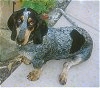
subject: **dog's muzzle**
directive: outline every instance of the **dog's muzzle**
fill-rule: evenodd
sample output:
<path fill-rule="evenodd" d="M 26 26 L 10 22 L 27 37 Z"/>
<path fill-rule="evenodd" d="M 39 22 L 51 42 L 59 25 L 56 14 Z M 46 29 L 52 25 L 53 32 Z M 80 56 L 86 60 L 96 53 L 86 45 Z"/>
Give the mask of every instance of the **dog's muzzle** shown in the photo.
<path fill-rule="evenodd" d="M 24 40 L 25 33 L 25 29 L 24 31 L 20 30 L 18 35 L 17 38 L 17 42 L 18 44 L 22 44 L 23 43 L 25 39 Z"/>
<path fill-rule="evenodd" d="M 18 30 L 17 43 L 20 44 L 22 44 L 23 43 L 25 39 L 25 35 L 27 28 L 27 19 L 25 19 L 18 29 Z"/>

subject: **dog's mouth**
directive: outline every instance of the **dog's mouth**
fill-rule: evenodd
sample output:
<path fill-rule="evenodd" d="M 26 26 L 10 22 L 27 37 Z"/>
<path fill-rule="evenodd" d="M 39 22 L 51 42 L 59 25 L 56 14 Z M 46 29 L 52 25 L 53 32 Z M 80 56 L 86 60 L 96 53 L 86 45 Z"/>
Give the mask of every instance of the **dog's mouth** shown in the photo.
<path fill-rule="evenodd" d="M 19 40 L 21 39 L 17 38 L 16 41 L 18 45 L 24 45 L 28 43 L 24 43 L 25 39 Z"/>
<path fill-rule="evenodd" d="M 32 38 L 31 34 L 33 30 L 32 28 L 32 30 L 27 29 L 23 30 L 17 31 L 16 43 L 19 45 L 25 45 L 30 41 L 30 37 L 32 40 L 31 36 Z M 17 30 L 19 30 L 18 27 Z"/>
<path fill-rule="evenodd" d="M 32 41 L 27 41 L 29 42 L 25 43 L 24 40 L 20 41 L 17 39 L 16 41 L 17 45 L 21 46 L 26 45 L 32 43 Z"/>
<path fill-rule="evenodd" d="M 29 36 L 25 37 L 21 39 L 17 37 L 16 39 L 16 43 L 19 45 L 25 45 L 29 43 Z"/>
<path fill-rule="evenodd" d="M 19 45 L 26 45 L 27 44 L 29 40 L 29 36 L 25 37 L 25 36 L 21 38 L 21 37 L 18 36 L 16 39 L 16 43 Z"/>

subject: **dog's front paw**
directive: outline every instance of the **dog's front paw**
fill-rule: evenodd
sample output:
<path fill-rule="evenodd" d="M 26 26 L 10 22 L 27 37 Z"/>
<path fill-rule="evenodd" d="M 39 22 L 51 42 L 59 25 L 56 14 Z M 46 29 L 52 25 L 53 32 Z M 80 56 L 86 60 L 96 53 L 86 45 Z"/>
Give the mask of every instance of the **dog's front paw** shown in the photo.
<path fill-rule="evenodd" d="M 29 79 L 31 81 L 35 81 L 39 79 L 41 72 L 41 70 L 39 69 L 35 69 L 34 71 L 30 72 L 28 76 L 27 75 L 28 78 L 26 79 Z"/>
<path fill-rule="evenodd" d="M 65 85 L 67 81 L 67 77 L 66 73 L 61 73 L 59 77 L 59 80 L 60 84 Z"/>

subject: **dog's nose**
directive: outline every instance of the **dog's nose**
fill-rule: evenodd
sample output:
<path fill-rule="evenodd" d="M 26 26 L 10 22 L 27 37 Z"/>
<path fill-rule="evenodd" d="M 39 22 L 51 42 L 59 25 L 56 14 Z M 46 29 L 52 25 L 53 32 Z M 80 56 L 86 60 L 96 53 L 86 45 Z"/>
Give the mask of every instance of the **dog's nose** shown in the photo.
<path fill-rule="evenodd" d="M 24 39 L 17 38 L 17 42 L 18 44 L 22 44 L 24 41 Z"/>

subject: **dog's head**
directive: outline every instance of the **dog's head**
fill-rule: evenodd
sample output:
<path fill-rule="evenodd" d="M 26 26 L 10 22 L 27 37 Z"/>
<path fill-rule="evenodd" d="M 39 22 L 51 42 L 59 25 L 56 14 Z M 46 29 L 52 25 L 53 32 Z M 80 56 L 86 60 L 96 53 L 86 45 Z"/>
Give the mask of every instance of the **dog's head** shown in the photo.
<path fill-rule="evenodd" d="M 33 40 L 34 44 L 38 44 L 42 43 L 43 39 L 43 36 L 46 35 L 46 34 L 48 30 L 46 22 L 40 18 L 39 14 L 37 12 L 30 8 L 26 8 L 22 9 L 13 13 L 8 20 L 8 26 L 11 31 L 12 31 L 11 38 L 12 40 L 17 42 L 18 44 L 23 45 L 27 44 L 29 41 Z"/>

